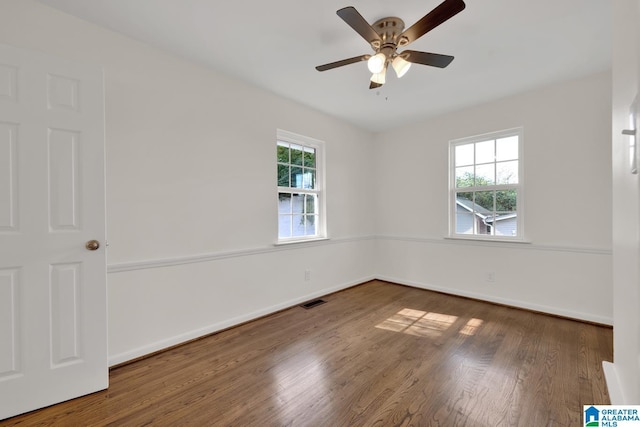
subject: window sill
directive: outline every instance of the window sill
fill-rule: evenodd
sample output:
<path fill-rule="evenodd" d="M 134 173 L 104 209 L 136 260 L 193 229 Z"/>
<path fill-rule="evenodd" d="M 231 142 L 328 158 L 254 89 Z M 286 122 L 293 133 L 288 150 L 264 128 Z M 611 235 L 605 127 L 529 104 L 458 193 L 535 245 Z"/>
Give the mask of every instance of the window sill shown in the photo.
<path fill-rule="evenodd" d="M 486 242 L 507 243 L 522 244 L 532 244 L 532 242 L 528 240 L 522 239 L 498 238 L 488 238 L 480 236 L 467 236 L 457 235 L 455 236 L 445 236 L 444 239 L 455 240 L 462 240 L 469 241 Z"/>
<path fill-rule="evenodd" d="M 279 242 L 274 243 L 274 246 L 281 246 L 292 245 L 316 242 L 329 240 L 329 238 L 327 237 L 317 237 L 315 238 L 298 239 L 282 240 L 277 241 Z"/>

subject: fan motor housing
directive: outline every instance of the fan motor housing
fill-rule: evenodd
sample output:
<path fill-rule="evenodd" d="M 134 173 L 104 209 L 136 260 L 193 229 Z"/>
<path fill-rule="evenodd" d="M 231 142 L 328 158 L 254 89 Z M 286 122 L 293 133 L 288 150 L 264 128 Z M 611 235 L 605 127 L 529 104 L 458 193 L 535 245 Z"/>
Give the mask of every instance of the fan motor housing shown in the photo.
<path fill-rule="evenodd" d="M 383 46 L 390 44 L 394 46 L 399 46 L 407 43 L 408 40 L 398 40 L 398 38 L 404 30 L 405 26 L 403 20 L 397 17 L 388 17 L 377 20 L 372 26 L 372 27 L 380 37 L 381 42 L 376 40 L 371 43 L 371 44 L 375 51 Z"/>

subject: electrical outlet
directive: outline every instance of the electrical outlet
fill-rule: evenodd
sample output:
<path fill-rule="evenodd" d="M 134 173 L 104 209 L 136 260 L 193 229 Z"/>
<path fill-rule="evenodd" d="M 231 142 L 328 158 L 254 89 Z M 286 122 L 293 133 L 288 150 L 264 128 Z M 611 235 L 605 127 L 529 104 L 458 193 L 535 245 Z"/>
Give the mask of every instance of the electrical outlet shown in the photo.
<path fill-rule="evenodd" d="M 304 273 L 304 280 L 306 281 L 310 281 L 311 279 L 311 270 L 307 269 L 306 269 Z"/>
<path fill-rule="evenodd" d="M 490 283 L 494 283 L 495 281 L 495 272 L 487 272 L 485 275 L 485 282 Z"/>

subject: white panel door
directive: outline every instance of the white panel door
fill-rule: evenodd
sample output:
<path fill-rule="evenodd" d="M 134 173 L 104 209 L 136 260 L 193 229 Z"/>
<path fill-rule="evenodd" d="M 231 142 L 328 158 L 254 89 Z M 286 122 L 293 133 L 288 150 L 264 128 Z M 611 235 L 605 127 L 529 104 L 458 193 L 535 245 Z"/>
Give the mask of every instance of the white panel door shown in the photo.
<path fill-rule="evenodd" d="M 0 420 L 5 418 L 107 388 L 108 384 L 106 297 L 104 126 L 104 100 L 102 71 L 97 67 L 72 63 L 35 52 L 0 45 Z M 100 247 L 88 249 L 86 243 L 92 240 L 99 242 Z"/>

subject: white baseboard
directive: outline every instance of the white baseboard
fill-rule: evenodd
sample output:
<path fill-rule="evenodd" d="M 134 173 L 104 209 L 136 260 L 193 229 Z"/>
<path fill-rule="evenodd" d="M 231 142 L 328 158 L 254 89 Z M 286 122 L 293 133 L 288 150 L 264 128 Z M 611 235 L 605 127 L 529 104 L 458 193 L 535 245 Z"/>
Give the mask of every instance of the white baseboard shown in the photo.
<path fill-rule="evenodd" d="M 525 301 L 504 298 L 452 288 L 436 286 L 418 282 L 409 281 L 387 276 L 376 275 L 377 279 L 423 289 L 435 291 L 452 295 L 466 297 L 529 310 L 585 321 L 606 325 L 613 325 L 613 318 L 595 315 L 589 313 L 566 310 L 559 308 L 530 303 Z"/>
<path fill-rule="evenodd" d="M 371 277 L 364 277 L 358 280 L 324 289 L 268 307 L 219 322 L 158 341 L 124 352 L 109 356 L 108 362 L 110 367 L 183 343 L 262 317 L 276 312 L 285 309 L 295 306 L 312 299 L 348 288 L 375 279 L 372 275 Z"/>
<path fill-rule="evenodd" d="M 613 405 L 622 405 L 626 404 L 626 403 L 615 365 L 613 363 L 604 361 L 603 364 L 603 369 L 606 383 L 612 406 Z"/>

